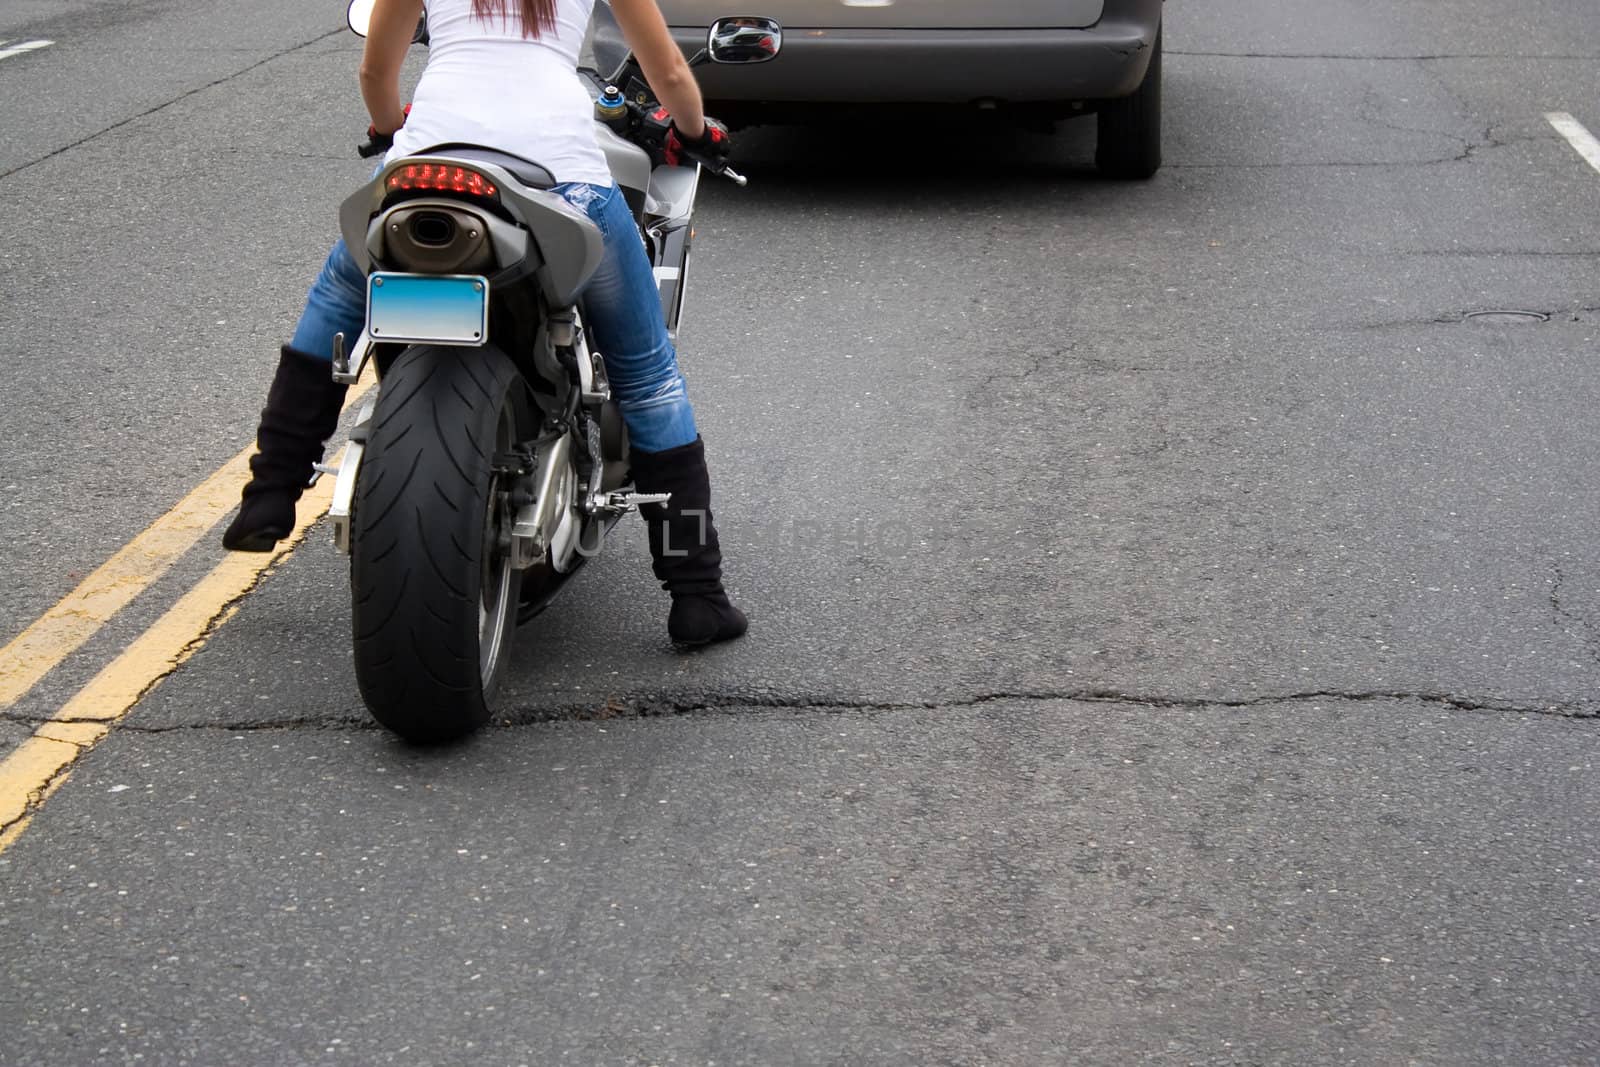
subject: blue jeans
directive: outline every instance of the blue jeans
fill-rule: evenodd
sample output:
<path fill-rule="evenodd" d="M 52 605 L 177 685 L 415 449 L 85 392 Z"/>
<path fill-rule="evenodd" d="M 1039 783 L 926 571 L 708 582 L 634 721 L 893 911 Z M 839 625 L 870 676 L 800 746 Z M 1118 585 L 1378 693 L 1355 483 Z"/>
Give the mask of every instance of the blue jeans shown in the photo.
<path fill-rule="evenodd" d="M 635 223 L 619 188 L 567 182 L 552 190 L 588 216 L 600 230 L 605 243 L 605 256 L 583 293 L 584 310 L 627 427 L 631 447 L 656 453 L 693 442 L 698 434 L 685 383 L 667 333 L 656 283 Z M 335 244 L 311 288 L 290 346 L 307 355 L 331 360 L 333 334 L 340 332 L 352 343 L 366 325 L 366 278 L 341 239 Z"/>

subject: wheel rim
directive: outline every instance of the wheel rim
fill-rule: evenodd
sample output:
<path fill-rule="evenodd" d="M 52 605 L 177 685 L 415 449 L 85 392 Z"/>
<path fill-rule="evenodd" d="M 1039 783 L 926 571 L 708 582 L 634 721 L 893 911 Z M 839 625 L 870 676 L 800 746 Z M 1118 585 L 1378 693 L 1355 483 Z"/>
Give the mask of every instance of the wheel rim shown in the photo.
<path fill-rule="evenodd" d="M 511 593 L 514 571 L 510 549 L 510 521 L 508 494 L 502 489 L 500 473 L 492 473 L 485 507 L 479 601 L 479 639 L 480 681 L 485 691 L 493 684 L 504 649 L 512 612 Z M 504 454 L 515 442 L 514 420 L 509 400 L 500 413 L 496 429 L 494 454 Z"/>

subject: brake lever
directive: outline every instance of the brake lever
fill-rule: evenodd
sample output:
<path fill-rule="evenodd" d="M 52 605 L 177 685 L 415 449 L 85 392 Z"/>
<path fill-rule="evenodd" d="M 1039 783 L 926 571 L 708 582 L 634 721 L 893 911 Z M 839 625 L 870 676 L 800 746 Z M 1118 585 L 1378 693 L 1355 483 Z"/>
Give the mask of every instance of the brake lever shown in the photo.
<path fill-rule="evenodd" d="M 748 185 L 748 179 L 725 162 L 711 161 L 690 152 L 688 158 L 710 172 L 726 178 L 742 188 Z"/>

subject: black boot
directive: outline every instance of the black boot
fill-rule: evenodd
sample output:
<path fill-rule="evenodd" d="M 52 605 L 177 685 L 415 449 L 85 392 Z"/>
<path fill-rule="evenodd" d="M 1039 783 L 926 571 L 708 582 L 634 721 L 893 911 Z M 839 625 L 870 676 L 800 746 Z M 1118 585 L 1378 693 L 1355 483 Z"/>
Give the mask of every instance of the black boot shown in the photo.
<path fill-rule="evenodd" d="M 310 481 L 314 464 L 321 458 L 324 443 L 336 428 L 348 386 L 332 381 L 330 363 L 284 346 L 262 415 L 257 437 L 258 451 L 250 460 L 252 479 L 243 489 L 240 511 L 223 535 L 223 545 L 232 551 L 267 552 L 290 533 L 295 522 L 294 505 Z"/>
<path fill-rule="evenodd" d="M 721 581 L 721 557 L 719 541 L 710 510 L 710 482 L 701 438 L 689 444 L 657 453 L 631 450 L 630 465 L 638 493 L 671 493 L 668 504 L 642 504 L 639 511 L 647 523 L 654 573 L 673 598 L 667 627 L 672 641 L 681 646 L 701 646 L 743 636 L 748 625 L 745 615 L 730 603 Z"/>

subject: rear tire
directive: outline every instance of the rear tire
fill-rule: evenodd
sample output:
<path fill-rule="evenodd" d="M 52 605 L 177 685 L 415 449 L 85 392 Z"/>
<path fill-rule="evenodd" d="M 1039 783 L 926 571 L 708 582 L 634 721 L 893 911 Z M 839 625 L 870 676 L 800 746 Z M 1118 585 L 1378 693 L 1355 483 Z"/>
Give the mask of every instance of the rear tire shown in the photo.
<path fill-rule="evenodd" d="M 385 374 L 360 472 L 352 530 L 352 616 L 356 678 L 365 703 L 377 721 L 411 742 L 437 743 L 463 736 L 487 722 L 513 630 L 521 578 L 509 559 L 511 509 L 505 476 L 494 471 L 494 459 L 530 434 L 528 389 L 508 357 L 491 348 L 473 350 L 422 346 L 403 351 Z"/>
<path fill-rule="evenodd" d="M 1098 112 L 1097 167 L 1104 176 L 1117 179 L 1142 180 L 1150 178 L 1159 170 L 1162 160 L 1162 137 L 1161 132 L 1163 31 L 1158 29 L 1145 79 L 1132 95 L 1104 103 Z"/>

